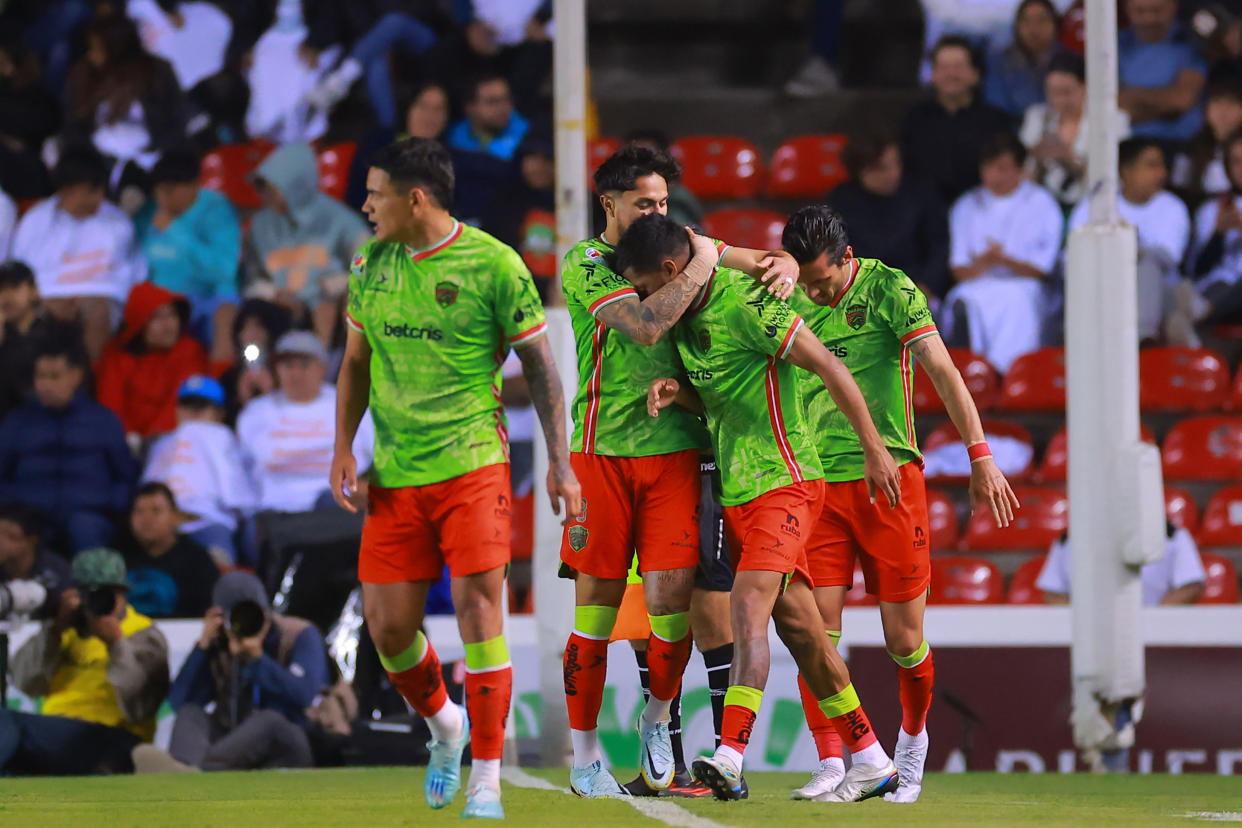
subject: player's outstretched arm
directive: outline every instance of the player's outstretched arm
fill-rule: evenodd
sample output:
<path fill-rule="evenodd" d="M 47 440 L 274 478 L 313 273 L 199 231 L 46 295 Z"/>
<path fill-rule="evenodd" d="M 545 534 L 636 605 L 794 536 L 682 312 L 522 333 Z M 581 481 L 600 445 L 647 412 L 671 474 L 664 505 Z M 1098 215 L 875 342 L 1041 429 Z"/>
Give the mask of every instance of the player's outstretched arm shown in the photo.
<path fill-rule="evenodd" d="M 595 317 L 610 328 L 621 332 L 640 345 L 654 345 L 681 317 L 710 277 L 718 257 L 712 240 L 691 233 L 693 255 L 685 269 L 672 280 L 641 301 L 635 296 L 628 296 L 599 309 Z"/>
<path fill-rule="evenodd" d="M 694 388 L 687 383 L 671 378 L 658 378 L 651 383 L 648 390 L 647 410 L 650 416 L 654 418 L 659 416 L 659 411 L 671 405 L 676 404 L 697 414 L 701 414 L 704 410 L 702 402 Z"/>
<path fill-rule="evenodd" d="M 570 465 L 562 384 L 546 336 L 540 337 L 515 349 L 522 363 L 524 376 L 543 430 L 549 458 L 548 491 L 554 514 L 564 514 L 564 523 L 582 511 L 581 487 Z M 563 501 L 564 513 L 560 510 Z"/>
<path fill-rule="evenodd" d="M 743 271 L 761 283 L 767 285 L 768 292 L 786 301 L 795 292 L 799 274 L 798 264 L 791 254 L 783 250 L 765 251 L 734 247 L 728 247 L 721 259 L 721 264 L 726 267 Z"/>
<path fill-rule="evenodd" d="M 929 376 L 951 419 L 967 447 L 986 446 L 985 434 L 977 409 L 961 376 L 940 336 L 932 335 L 914 342 L 910 347 L 912 354 Z M 972 459 L 969 491 L 972 509 L 984 504 L 990 508 L 998 525 L 1005 528 L 1013 519 L 1013 511 L 1021 506 L 1010 485 L 995 463 L 989 451 Z"/>
<path fill-rule="evenodd" d="M 357 513 L 357 508 L 347 497 L 358 489 L 356 460 L 353 455 L 352 446 L 360 422 L 368 405 L 371 379 L 370 374 L 371 348 L 365 334 L 347 325 L 347 341 L 337 383 L 336 419 L 334 449 L 330 475 L 330 487 L 335 502 L 348 511 Z"/>
<path fill-rule="evenodd" d="M 874 503 L 877 490 L 884 494 L 893 508 L 898 504 L 900 497 L 900 474 L 875 425 L 865 400 L 852 375 L 841 360 L 828 351 L 814 335 L 802 328 L 797 331 L 785 357 L 790 362 L 820 377 L 833 400 L 849 420 L 860 439 L 864 454 L 864 472 L 870 496 Z"/>

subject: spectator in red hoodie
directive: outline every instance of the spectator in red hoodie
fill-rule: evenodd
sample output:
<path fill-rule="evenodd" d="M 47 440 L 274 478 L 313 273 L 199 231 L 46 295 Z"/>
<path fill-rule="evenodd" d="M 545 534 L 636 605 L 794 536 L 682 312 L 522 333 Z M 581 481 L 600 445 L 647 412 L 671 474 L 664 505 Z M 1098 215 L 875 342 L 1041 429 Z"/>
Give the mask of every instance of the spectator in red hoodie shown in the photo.
<path fill-rule="evenodd" d="M 143 282 L 133 288 L 127 302 L 121 332 L 108 343 L 97 367 L 97 391 L 99 401 L 115 412 L 120 419 L 131 442 L 175 429 L 177 390 L 188 376 L 208 372 L 208 359 L 204 347 L 186 333 L 190 310 L 186 298 L 150 282 Z"/>

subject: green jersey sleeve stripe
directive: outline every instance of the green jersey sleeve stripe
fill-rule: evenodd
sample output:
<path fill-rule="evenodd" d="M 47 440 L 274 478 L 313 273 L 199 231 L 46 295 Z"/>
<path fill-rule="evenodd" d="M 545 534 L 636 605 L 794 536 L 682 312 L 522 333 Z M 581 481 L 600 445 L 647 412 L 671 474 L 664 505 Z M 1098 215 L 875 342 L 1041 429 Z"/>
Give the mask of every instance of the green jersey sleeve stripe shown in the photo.
<path fill-rule="evenodd" d="M 536 339 L 540 336 L 546 333 L 547 327 L 546 322 L 541 322 L 524 332 L 518 334 L 510 339 L 510 345 L 513 346 L 523 345 Z"/>
<path fill-rule="evenodd" d="M 779 451 L 793 481 L 797 483 L 804 482 L 805 478 L 789 441 L 782 410 L 782 400 L 775 358 L 769 358 L 765 378 L 769 418 Z"/>
<path fill-rule="evenodd" d="M 932 324 L 909 332 L 900 338 L 902 344 L 908 346 L 919 340 L 938 333 L 936 325 Z"/>
<path fill-rule="evenodd" d="M 795 320 L 789 329 L 777 353 L 777 358 L 783 359 L 791 348 L 796 336 L 798 332 L 804 324 L 804 319 L 800 316 L 795 316 Z"/>
<path fill-rule="evenodd" d="M 622 288 L 598 299 L 588 307 L 588 312 L 595 316 L 600 309 L 612 303 L 620 300 L 629 296 L 638 297 L 637 292 L 632 288 Z"/>
<path fill-rule="evenodd" d="M 346 323 L 355 330 L 360 333 L 366 333 L 361 323 L 356 320 L 347 310 L 344 315 Z"/>

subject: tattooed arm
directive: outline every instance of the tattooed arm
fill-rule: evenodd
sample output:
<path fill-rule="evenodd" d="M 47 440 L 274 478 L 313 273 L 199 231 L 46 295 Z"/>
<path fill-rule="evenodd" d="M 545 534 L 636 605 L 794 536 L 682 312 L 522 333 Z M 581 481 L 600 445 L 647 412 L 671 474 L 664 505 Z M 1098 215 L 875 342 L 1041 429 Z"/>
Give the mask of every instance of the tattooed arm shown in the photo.
<path fill-rule="evenodd" d="M 520 345 L 515 349 L 522 363 L 524 376 L 543 430 L 549 458 L 548 491 L 554 513 L 560 515 L 563 500 L 565 521 L 581 512 L 581 488 L 570 465 L 566 427 L 567 421 L 562 384 L 552 354 L 551 347 L 546 336 L 542 336 L 527 344 Z"/>
<path fill-rule="evenodd" d="M 608 326 L 623 333 L 636 343 L 642 345 L 654 345 L 681 317 L 710 276 L 716 263 L 717 253 L 711 241 L 703 236 L 693 236 L 693 257 L 684 270 L 672 280 L 641 301 L 635 296 L 629 296 L 601 308 L 595 317 Z"/>

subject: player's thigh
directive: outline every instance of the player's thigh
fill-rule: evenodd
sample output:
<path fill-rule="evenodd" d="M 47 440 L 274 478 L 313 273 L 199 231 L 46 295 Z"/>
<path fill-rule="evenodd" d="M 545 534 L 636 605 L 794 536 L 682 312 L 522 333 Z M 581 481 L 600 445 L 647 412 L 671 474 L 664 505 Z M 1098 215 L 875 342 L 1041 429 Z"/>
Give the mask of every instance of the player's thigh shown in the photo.
<path fill-rule="evenodd" d="M 635 474 L 634 543 L 638 558 L 640 571 L 645 575 L 656 571 L 690 569 L 697 567 L 700 555 L 700 494 L 701 486 L 698 452 L 694 449 L 674 453 L 641 458 L 633 458 L 630 462 Z M 649 582 L 645 585 L 650 596 L 653 585 Z"/>
<path fill-rule="evenodd" d="M 823 506 L 806 543 L 806 553 L 813 586 L 817 588 L 830 587 L 847 587 L 852 584 L 855 563 L 859 550 L 855 523 L 856 505 L 856 481 L 825 483 Z"/>
<path fill-rule="evenodd" d="M 772 617 L 776 630 L 782 641 L 797 658 L 798 652 L 807 653 L 826 646 L 822 619 L 810 585 L 801 581 L 793 581 L 783 590 L 773 606 Z"/>
<path fill-rule="evenodd" d="M 385 656 L 395 656 L 405 651 L 413 641 L 423 622 L 426 600 L 432 581 L 376 583 L 363 582 L 361 586 L 363 599 L 364 615 L 370 635 L 378 651 Z"/>
<path fill-rule="evenodd" d="M 633 510 L 627 458 L 616 458 L 592 454 L 572 453 L 571 464 L 582 488 L 582 507 L 579 514 L 571 516 L 564 529 L 561 547 L 561 559 L 564 569 L 608 581 L 624 581 L 629 570 L 633 547 Z"/>
<path fill-rule="evenodd" d="M 902 478 L 902 497 L 896 507 L 890 507 L 883 498 L 877 498 L 877 503 L 858 506 L 858 538 L 861 549 L 861 562 L 868 593 L 875 595 L 883 602 L 900 603 L 910 601 L 926 591 L 930 585 L 930 538 L 925 486 L 921 471 L 916 463 L 908 463 L 899 468 Z"/>
<path fill-rule="evenodd" d="M 512 504 L 507 464 L 500 463 L 484 467 L 428 488 L 427 496 L 440 549 L 452 578 L 457 579 L 506 567 L 510 560 Z"/>
<path fill-rule="evenodd" d="M 806 555 L 806 543 L 810 532 L 820 513 L 823 494 L 822 480 L 815 480 L 779 487 L 743 504 L 725 507 L 726 532 L 735 561 L 735 581 L 733 595 L 737 596 L 737 579 L 746 571 L 763 571 L 780 573 L 790 578 L 811 582 Z"/>
<path fill-rule="evenodd" d="M 368 489 L 367 515 L 363 526 L 358 569 L 359 580 L 365 584 L 393 584 L 438 580 L 442 574 L 444 561 L 439 548 L 433 519 L 426 509 L 427 487 L 388 488 L 372 485 Z"/>
<path fill-rule="evenodd" d="M 824 626 L 825 630 L 842 631 L 842 617 L 847 587 L 843 586 L 831 586 L 829 587 L 815 587 L 814 592 L 814 599 Z"/>
<path fill-rule="evenodd" d="M 880 610 L 887 650 L 901 657 L 911 655 L 921 646 L 924 639 L 924 618 L 928 593 L 925 591 L 904 602 L 880 601 Z"/>

